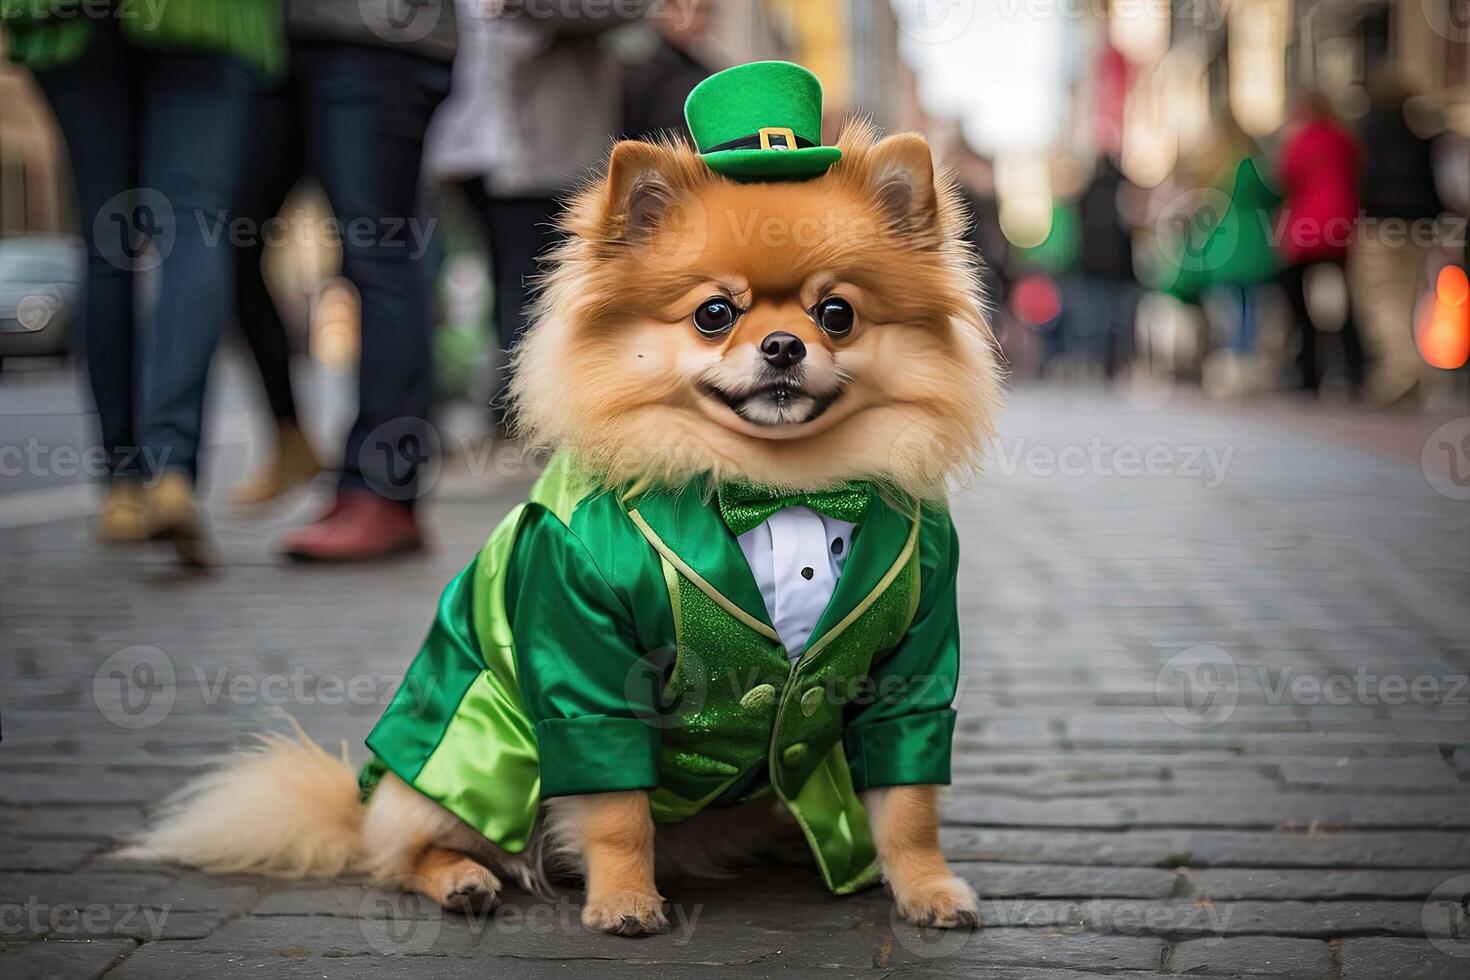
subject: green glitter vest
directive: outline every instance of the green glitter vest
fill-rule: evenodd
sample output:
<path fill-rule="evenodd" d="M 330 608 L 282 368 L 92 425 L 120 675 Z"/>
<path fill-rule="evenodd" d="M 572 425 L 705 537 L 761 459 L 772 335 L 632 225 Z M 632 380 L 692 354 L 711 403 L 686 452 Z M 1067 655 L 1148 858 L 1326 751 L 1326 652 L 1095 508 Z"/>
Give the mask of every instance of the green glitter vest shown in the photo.
<path fill-rule="evenodd" d="M 629 516 L 657 551 L 672 607 L 678 654 L 662 699 L 669 709 L 659 757 L 659 785 L 650 798 L 656 820 L 680 820 L 708 806 L 735 803 L 772 789 L 801 824 L 829 887 L 844 893 L 876 882 L 880 873 L 865 813 L 855 793 L 842 742 L 842 714 L 846 703 L 863 692 L 873 657 L 896 647 L 913 617 L 919 596 L 918 514 L 913 514 L 902 550 L 870 591 L 835 624 L 814 630 L 809 648 L 793 664 L 774 629 L 721 595 L 663 541 L 637 508 Z"/>

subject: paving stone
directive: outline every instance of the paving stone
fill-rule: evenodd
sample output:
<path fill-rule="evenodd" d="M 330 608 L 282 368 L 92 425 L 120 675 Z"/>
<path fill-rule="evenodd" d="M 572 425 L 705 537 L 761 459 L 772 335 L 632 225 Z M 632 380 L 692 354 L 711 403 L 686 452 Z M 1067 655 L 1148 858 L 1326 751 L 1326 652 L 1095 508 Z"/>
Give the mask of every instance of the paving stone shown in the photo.
<path fill-rule="evenodd" d="M 1250 935 L 1298 936 L 1326 939 L 1369 934 L 1424 936 L 1421 902 L 1218 902 L 1196 899 L 1157 901 L 1094 899 L 1079 901 L 1031 899 L 995 899 L 981 901 L 983 927 L 1072 927 L 1103 933 L 1179 937 L 1210 936 L 1220 938 Z"/>
<path fill-rule="evenodd" d="M 409 956 L 386 957 L 355 957 L 249 956 L 188 952 L 171 943 L 146 946 L 108 974 L 108 980 L 193 980 L 204 975 L 214 980 L 256 980 L 263 976 L 300 980 L 416 980 L 430 975 L 438 980 L 484 980 L 488 977 L 512 977 L 530 980 L 583 980 L 590 975 L 611 980 L 645 980 L 664 977 L 714 978 L 733 976 L 761 980 L 842 980 L 846 978 L 871 978 L 885 975 L 869 968 L 794 968 L 761 962 L 741 965 L 680 963 L 672 965 L 636 959 L 630 963 L 598 959 L 543 960 L 481 956 L 470 958 Z M 965 975 L 981 980 L 1016 980 L 1014 968 L 968 968 Z M 1065 971 L 1031 972 L 1026 976 L 1051 980 L 1081 980 L 1098 976 Z M 916 978 L 929 975 L 920 971 L 888 971 L 887 976 Z M 1129 974 L 1130 980 L 1152 980 L 1153 974 Z"/>
<path fill-rule="evenodd" d="M 72 871 L 99 853 L 111 846 L 107 841 L 95 838 L 80 838 L 61 840 L 31 839 L 9 834 L 0 834 L 0 872 L 27 871 L 42 871 L 61 872 Z"/>
<path fill-rule="evenodd" d="M 1159 867 L 1163 868 L 1237 866 L 1285 867 L 1436 868 L 1470 866 L 1470 835 L 1457 832 L 1424 831 L 1326 832 L 1319 833 L 1215 830 L 1127 830 L 1119 832 L 1013 829 L 987 829 L 946 826 L 941 832 L 946 854 L 957 860 L 1008 861 L 1086 865 Z"/>
<path fill-rule="evenodd" d="M 40 941 L 24 943 L 0 943 L 0 975 L 10 980 L 81 980 L 102 975 L 110 966 L 130 954 L 136 947 L 130 940 L 94 939 L 69 941 Z"/>
<path fill-rule="evenodd" d="M 1174 945 L 1168 962 L 1175 973 L 1186 974 L 1244 973 L 1254 975 L 1288 975 L 1304 977 L 1324 977 L 1333 974 L 1332 958 L 1327 943 L 1313 940 L 1270 937 L 1247 937 L 1221 940 L 1191 940 Z"/>
<path fill-rule="evenodd" d="M 1455 942 L 1441 941 L 1442 949 L 1423 939 L 1375 937 L 1345 940 L 1340 949 L 1341 976 L 1346 980 L 1380 980 L 1385 977 L 1412 977 L 1416 980 L 1463 980 L 1470 972 L 1470 944 L 1462 938 Z"/>
<path fill-rule="evenodd" d="M 1248 899 L 1314 899 L 1333 900 L 1375 898 L 1426 898 L 1446 879 L 1466 871 L 1444 870 L 1439 871 L 1421 870 L 1401 871 L 1387 870 L 1347 871 L 1329 870 L 1211 869 L 1189 873 L 1186 878 L 1189 893 L 1208 897 L 1217 901 Z"/>
<path fill-rule="evenodd" d="M 0 831 L 17 838 L 32 837 L 58 838 L 71 837 L 117 839 L 129 829 L 138 826 L 143 810 L 136 806 L 115 806 L 109 803 L 100 803 L 89 807 L 38 807 L 28 806 L 14 807 L 0 806 Z"/>
<path fill-rule="evenodd" d="M 42 906 L 55 906 L 84 903 L 124 907 L 142 906 L 179 911 L 215 911 L 238 912 L 253 904 L 257 897 L 257 886 L 244 877 L 213 879 L 199 873 L 180 870 L 123 872 L 100 870 L 80 872 L 72 875 L 49 873 L 23 873 L 0 875 L 0 896 L 14 896 Z"/>
<path fill-rule="evenodd" d="M 955 861 L 955 870 L 978 890 L 989 896 L 1069 897 L 1074 896 L 1155 898 L 1168 896 L 1174 892 L 1178 879 L 1172 872 L 1144 868 L 1108 869 L 1055 865 L 1024 865 Z"/>
<path fill-rule="evenodd" d="M 1273 829 L 1324 824 L 1347 828 L 1397 828 L 1470 830 L 1470 811 L 1465 811 L 1463 792 L 1430 797 L 1334 796 L 1306 793 L 1245 796 L 1210 792 L 1187 795 L 1134 795 L 1124 798 L 1055 798 L 1039 801 L 957 790 L 948 799 L 943 808 L 945 822 L 955 825 L 1014 826 L 1058 826 L 1080 828 L 1188 827 Z"/>
<path fill-rule="evenodd" d="M 1152 937 L 1108 935 L 1065 929 L 985 929 L 970 933 L 925 929 L 902 925 L 893 929 L 893 942 L 886 961 L 874 965 L 941 967 L 953 975 L 966 975 L 973 965 L 1024 965 L 1031 968 L 1052 968 L 1108 972 L 1124 970 L 1158 970 L 1165 943 Z"/>
<path fill-rule="evenodd" d="M 868 967 L 883 935 L 874 925 L 856 936 L 851 929 L 825 930 L 790 922 L 785 930 L 704 924 L 697 909 L 688 909 L 689 918 L 680 918 L 680 905 L 674 904 L 670 933 L 637 941 L 636 949 L 630 949 L 628 940 L 589 931 L 580 925 L 576 905 L 506 906 L 480 917 L 453 916 L 404 919 L 353 919 L 337 917 L 251 917 L 228 922 L 206 938 L 183 945 L 164 943 L 154 944 L 195 952 L 333 959 L 341 956 L 488 957 L 509 953 L 535 959 L 620 959 L 631 956 L 650 963 L 710 963 L 740 965 L 765 961 L 800 967 Z"/>

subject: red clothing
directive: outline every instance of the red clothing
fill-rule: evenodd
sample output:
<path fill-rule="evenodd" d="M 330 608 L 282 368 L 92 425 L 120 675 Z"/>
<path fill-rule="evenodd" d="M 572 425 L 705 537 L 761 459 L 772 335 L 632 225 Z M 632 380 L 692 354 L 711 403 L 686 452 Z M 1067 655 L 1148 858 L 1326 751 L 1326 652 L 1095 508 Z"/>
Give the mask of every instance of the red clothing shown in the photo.
<path fill-rule="evenodd" d="M 1284 142 L 1276 168 L 1284 199 L 1279 212 L 1277 229 L 1280 236 L 1280 252 L 1286 264 L 1339 259 L 1348 253 L 1360 208 L 1359 179 L 1362 157 L 1358 144 L 1346 130 L 1330 120 L 1314 119 L 1303 124 Z"/>

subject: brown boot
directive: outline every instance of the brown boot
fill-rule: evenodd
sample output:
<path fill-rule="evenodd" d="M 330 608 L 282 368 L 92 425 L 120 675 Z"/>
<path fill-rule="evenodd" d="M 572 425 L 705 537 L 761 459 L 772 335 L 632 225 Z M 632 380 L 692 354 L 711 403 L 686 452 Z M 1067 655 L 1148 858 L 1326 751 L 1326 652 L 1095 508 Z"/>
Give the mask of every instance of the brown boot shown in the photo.
<path fill-rule="evenodd" d="M 347 489 L 340 492 L 331 509 L 315 522 L 288 535 L 283 541 L 281 551 L 297 561 L 348 562 L 382 558 L 424 547 L 424 538 L 412 509 L 402 503 L 385 499 L 365 490 Z"/>
<path fill-rule="evenodd" d="M 149 532 L 145 517 L 142 488 L 135 480 L 116 480 L 109 485 L 105 501 L 94 531 L 97 540 L 109 544 L 123 544 L 143 542 L 149 538 Z"/>
<path fill-rule="evenodd" d="M 151 539 L 172 541 L 175 547 L 180 561 L 187 566 L 197 568 L 208 567 L 214 563 L 213 548 L 196 503 L 193 485 L 181 473 L 170 471 L 162 474 L 155 483 L 146 488 L 144 495 L 147 528 Z"/>
<path fill-rule="evenodd" d="M 274 501 L 291 490 L 311 484 L 320 471 L 320 465 L 305 436 L 294 421 L 282 420 L 279 425 L 275 454 L 250 477 L 231 491 L 232 505 L 249 508 L 258 507 Z"/>

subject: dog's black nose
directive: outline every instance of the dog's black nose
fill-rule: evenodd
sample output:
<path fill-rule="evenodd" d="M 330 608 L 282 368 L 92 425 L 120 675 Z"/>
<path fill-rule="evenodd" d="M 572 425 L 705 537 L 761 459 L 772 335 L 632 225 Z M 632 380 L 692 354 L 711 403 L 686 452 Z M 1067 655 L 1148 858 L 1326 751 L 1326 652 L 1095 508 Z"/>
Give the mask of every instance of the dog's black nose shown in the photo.
<path fill-rule="evenodd" d="M 804 358 L 806 351 L 805 345 L 799 337 L 787 332 L 775 332 L 768 335 L 760 344 L 760 349 L 767 362 L 777 368 L 783 369 L 793 367 Z"/>

